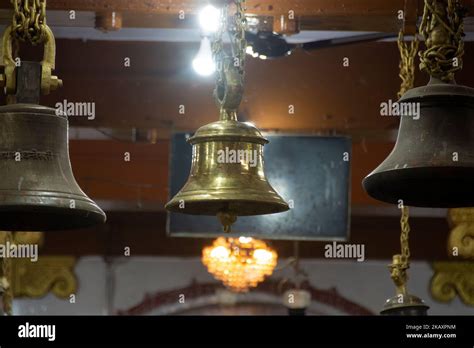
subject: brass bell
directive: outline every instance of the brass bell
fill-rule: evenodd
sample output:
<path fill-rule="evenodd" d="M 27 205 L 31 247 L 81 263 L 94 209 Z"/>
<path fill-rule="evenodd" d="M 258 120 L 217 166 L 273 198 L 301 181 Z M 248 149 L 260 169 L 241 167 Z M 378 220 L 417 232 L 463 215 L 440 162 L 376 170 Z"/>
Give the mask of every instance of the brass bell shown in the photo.
<path fill-rule="evenodd" d="M 257 128 L 250 124 L 237 121 L 237 115 L 236 111 L 221 110 L 220 120 L 201 127 L 188 141 L 193 146 L 190 176 L 182 189 L 166 205 L 166 209 L 175 212 L 198 215 L 213 215 L 228 214 L 232 216 L 243 216 L 269 214 L 281 212 L 288 210 L 289 206 L 272 187 L 267 180 L 264 172 L 263 149 L 264 144 L 268 143 Z"/>
<path fill-rule="evenodd" d="M 68 121 L 65 115 L 57 114 L 55 109 L 38 105 L 28 104 L 13 104 L 0 107 L 0 172 L 2 176 L 0 183 L 0 230 L 19 231 L 34 231 L 65 230 L 86 227 L 105 221 L 105 214 L 92 200 L 85 195 L 76 182 L 72 172 L 68 150 Z"/>
<path fill-rule="evenodd" d="M 371 173 L 363 181 L 363 185 L 368 194 L 374 198 L 386 202 L 395 204 L 401 199 L 405 205 L 423 207 L 467 207 L 474 206 L 474 89 L 452 83 L 446 83 L 432 77 L 428 85 L 409 90 L 399 101 L 399 105 L 405 106 L 405 110 L 419 107 L 419 114 L 402 115 L 397 141 L 390 155 Z"/>

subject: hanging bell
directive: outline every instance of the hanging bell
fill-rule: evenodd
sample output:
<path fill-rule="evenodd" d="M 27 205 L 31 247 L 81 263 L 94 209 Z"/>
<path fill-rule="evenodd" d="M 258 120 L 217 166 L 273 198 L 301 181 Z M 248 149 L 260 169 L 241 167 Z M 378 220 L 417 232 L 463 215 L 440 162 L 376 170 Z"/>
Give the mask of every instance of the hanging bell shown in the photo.
<path fill-rule="evenodd" d="M 258 129 L 250 124 L 237 121 L 237 115 L 235 111 L 229 112 L 223 110 L 219 121 L 211 123 L 200 128 L 188 141 L 193 146 L 190 176 L 182 189 L 166 205 L 166 209 L 175 212 L 198 215 L 217 215 L 222 212 L 237 216 L 259 215 L 276 213 L 288 210 L 289 206 L 272 187 L 267 180 L 264 173 L 263 146 L 269 141 L 263 137 Z"/>
<path fill-rule="evenodd" d="M 0 107 L 0 230 L 15 231 L 35 231 L 66 230 L 86 227 L 105 222 L 105 214 L 80 188 L 76 182 L 71 167 L 68 149 L 68 117 L 51 108 L 38 105 L 40 93 L 46 94 L 62 85 L 62 81 L 50 73 L 54 70 L 55 48 L 55 40 L 50 28 L 45 26 L 44 58 L 41 63 L 22 61 L 21 67 L 16 67 L 12 54 L 12 41 L 11 26 L 4 31 L 2 63 L 4 70 L 1 81 L 8 95 L 7 98 L 12 104 Z"/>
<path fill-rule="evenodd" d="M 0 229 L 11 231 L 33 231 L 66 230 L 91 226 L 105 221 L 105 214 L 94 202 L 85 195 L 76 182 L 72 172 L 68 150 L 68 121 L 65 115 L 56 114 L 56 109 L 30 104 L 13 104 L 0 107 L 0 172 L 2 176 L 0 183 Z"/>
<path fill-rule="evenodd" d="M 263 147 L 268 142 L 254 125 L 237 121 L 237 111 L 243 95 L 243 72 L 230 61 L 223 64 L 222 75 L 217 81 L 214 96 L 220 111 L 220 117 L 219 121 L 208 124 L 198 129 L 194 135 L 187 140 L 192 146 L 192 163 L 189 177 L 183 188 L 165 206 L 169 211 L 197 215 L 205 215 L 218 216 L 224 227 L 224 231 L 229 232 L 229 226 L 235 221 L 237 216 L 272 214 L 287 211 L 289 206 L 272 187 L 266 179 L 264 170 Z"/>
<path fill-rule="evenodd" d="M 401 199 L 404 205 L 422 207 L 467 207 L 474 206 L 474 89 L 452 83 L 446 83 L 432 77 L 428 85 L 409 90 L 398 103 L 407 110 L 418 110 L 418 113 L 409 113 L 401 118 L 398 137 L 394 148 L 388 157 L 371 173 L 363 181 L 363 185 L 368 194 L 374 198 L 386 202 L 396 204 Z"/>

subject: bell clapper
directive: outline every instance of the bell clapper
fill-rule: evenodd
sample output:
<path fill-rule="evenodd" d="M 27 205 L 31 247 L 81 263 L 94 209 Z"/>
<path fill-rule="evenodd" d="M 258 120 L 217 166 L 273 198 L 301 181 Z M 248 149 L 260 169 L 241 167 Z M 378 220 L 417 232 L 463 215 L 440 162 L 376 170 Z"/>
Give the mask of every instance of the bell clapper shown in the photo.
<path fill-rule="evenodd" d="M 217 216 L 219 220 L 223 226 L 223 229 L 225 233 L 230 233 L 231 231 L 231 225 L 235 223 L 237 219 L 236 215 L 230 212 L 226 211 L 221 211 L 219 212 L 218 212 Z"/>

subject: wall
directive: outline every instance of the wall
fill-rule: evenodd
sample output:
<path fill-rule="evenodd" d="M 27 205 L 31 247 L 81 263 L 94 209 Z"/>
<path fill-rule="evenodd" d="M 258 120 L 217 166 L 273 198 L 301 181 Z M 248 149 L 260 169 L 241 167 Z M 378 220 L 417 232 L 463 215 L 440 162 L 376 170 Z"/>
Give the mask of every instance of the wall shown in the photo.
<path fill-rule="evenodd" d="M 146 294 L 150 295 L 160 290 L 168 290 L 188 286 L 194 279 L 200 282 L 209 282 L 213 280 L 198 258 L 135 257 L 116 259 L 110 269 L 115 281 L 115 286 L 111 288 L 113 300 L 107 302 L 107 266 L 100 257 L 83 257 L 78 262 L 75 270 L 80 282 L 75 304 L 55 298 L 52 294 L 38 300 L 24 299 L 16 299 L 14 305 L 14 315 L 101 315 L 119 310 L 125 310 L 140 303 Z M 387 269 L 388 261 L 367 261 L 360 263 L 348 261 L 304 260 L 301 264 L 309 276 L 311 283 L 319 289 L 335 288 L 344 297 L 374 312 L 378 313 L 386 298 L 394 295 L 394 288 Z M 474 315 L 474 308 L 466 306 L 457 298 L 449 304 L 438 303 L 432 299 L 429 293 L 429 283 L 433 272 L 429 264 L 424 262 L 413 262 L 410 269 L 409 290 L 426 301 L 429 306 L 431 315 Z M 289 270 L 285 269 L 275 272 L 274 277 L 282 278 L 288 275 Z M 333 313 L 324 308 L 321 313 Z"/>

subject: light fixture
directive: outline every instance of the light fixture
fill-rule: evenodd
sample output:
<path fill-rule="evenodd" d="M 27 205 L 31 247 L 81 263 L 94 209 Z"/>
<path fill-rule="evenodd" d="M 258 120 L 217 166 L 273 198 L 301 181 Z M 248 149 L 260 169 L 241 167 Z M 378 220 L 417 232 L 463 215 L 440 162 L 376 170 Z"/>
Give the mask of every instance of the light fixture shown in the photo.
<path fill-rule="evenodd" d="M 218 9 L 211 5 L 206 5 L 200 12 L 198 16 L 199 18 L 199 23 L 203 32 L 206 34 L 209 34 L 217 32 L 221 23 L 221 17 L 219 9 Z"/>
<path fill-rule="evenodd" d="M 202 76 L 209 76 L 213 74 L 216 70 L 214 60 L 213 61 L 211 46 L 209 38 L 203 37 L 201 41 L 200 49 L 199 49 L 198 53 L 194 59 L 192 65 L 196 73 Z"/>
<path fill-rule="evenodd" d="M 248 237 L 232 238 L 228 238 L 220 237 L 214 241 L 212 245 L 204 248 L 203 251 L 202 261 L 212 275 L 217 279 L 223 282 L 226 287 L 235 292 L 246 292 L 251 288 L 255 287 L 267 277 L 271 275 L 277 263 L 277 253 L 272 249 L 263 241 Z"/>

